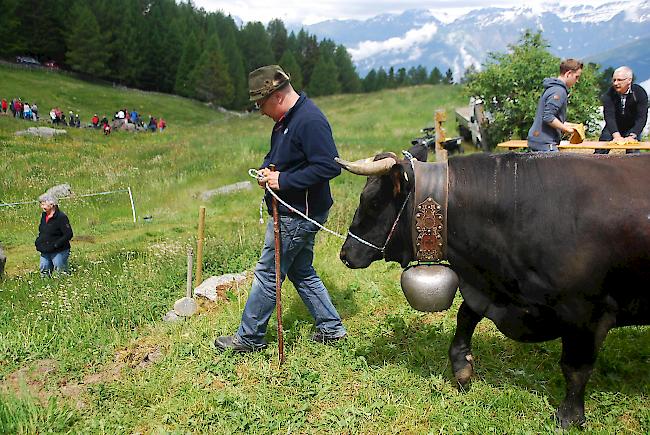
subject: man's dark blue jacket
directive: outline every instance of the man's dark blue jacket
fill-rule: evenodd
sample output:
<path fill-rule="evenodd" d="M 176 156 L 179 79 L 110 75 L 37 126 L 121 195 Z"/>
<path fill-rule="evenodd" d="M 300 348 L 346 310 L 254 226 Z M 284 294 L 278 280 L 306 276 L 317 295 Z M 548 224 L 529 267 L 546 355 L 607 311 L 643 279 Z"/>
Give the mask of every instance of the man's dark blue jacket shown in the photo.
<path fill-rule="evenodd" d="M 322 217 L 333 204 L 328 180 L 340 175 L 341 169 L 334 159 L 338 154 L 332 135 L 331 128 L 325 116 L 305 94 L 301 93 L 297 102 L 274 126 L 271 138 L 271 148 L 265 158 L 261 168 L 274 164 L 277 171 L 280 171 L 278 196 L 293 207 L 309 216 Z M 271 196 L 267 191 L 265 198 L 269 212 L 271 213 Z M 279 203 L 279 214 L 291 214 L 287 208 Z"/>

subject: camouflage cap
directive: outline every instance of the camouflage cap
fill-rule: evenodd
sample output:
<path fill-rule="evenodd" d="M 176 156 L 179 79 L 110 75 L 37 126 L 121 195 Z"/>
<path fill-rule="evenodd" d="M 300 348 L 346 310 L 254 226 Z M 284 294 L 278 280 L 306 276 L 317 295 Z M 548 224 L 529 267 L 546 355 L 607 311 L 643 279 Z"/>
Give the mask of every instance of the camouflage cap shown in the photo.
<path fill-rule="evenodd" d="M 279 65 L 267 65 L 259 68 L 249 73 L 248 81 L 249 83 L 249 96 L 250 101 L 256 101 L 269 95 L 281 87 L 290 80 L 289 74 L 288 76 Z"/>

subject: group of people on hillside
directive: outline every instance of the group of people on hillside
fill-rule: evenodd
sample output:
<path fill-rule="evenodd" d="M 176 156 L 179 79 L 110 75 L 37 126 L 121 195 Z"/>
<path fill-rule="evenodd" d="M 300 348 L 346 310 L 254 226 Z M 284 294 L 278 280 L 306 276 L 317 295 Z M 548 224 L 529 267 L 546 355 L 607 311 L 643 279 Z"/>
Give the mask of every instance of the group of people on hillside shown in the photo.
<path fill-rule="evenodd" d="M 135 109 L 131 111 L 125 108 L 115 112 L 112 123 L 109 123 L 107 116 L 105 115 L 100 119 L 98 115 L 95 113 L 91 119 L 91 126 L 94 128 L 101 128 L 105 135 L 109 135 L 113 127 L 117 127 L 126 124 L 134 126 L 138 129 L 145 131 L 157 132 L 156 131 L 162 132 L 166 127 L 166 121 L 161 117 L 157 119 L 151 115 L 149 115 L 149 120 L 145 124 L 145 121 Z"/>
<path fill-rule="evenodd" d="M 49 114 L 52 124 L 73 127 L 77 128 L 81 128 L 81 122 L 80 118 L 79 113 L 73 113 L 73 111 L 69 111 L 68 118 L 67 118 L 62 110 L 58 106 L 51 109 Z"/>
<path fill-rule="evenodd" d="M 102 130 L 105 135 L 110 134 L 111 130 L 122 123 L 126 123 L 136 127 L 136 130 L 155 132 L 162 132 L 166 129 L 167 125 L 166 121 L 161 117 L 148 116 L 148 120 L 143 119 L 135 109 L 129 111 L 125 108 L 115 112 L 112 124 L 105 114 L 101 119 L 94 113 L 90 123 L 86 126 Z M 20 98 L 15 98 L 8 102 L 4 97 L 0 102 L 0 114 L 7 114 L 10 112 L 13 117 L 23 119 L 35 121 L 39 121 L 38 106 L 34 103 L 30 104 Z M 55 125 L 82 128 L 81 118 L 78 112 L 69 111 L 67 117 L 63 110 L 59 107 L 54 107 L 49 111 L 50 122 Z"/>
<path fill-rule="evenodd" d="M 35 102 L 31 104 L 26 101 L 24 101 L 20 98 L 13 98 L 9 103 L 4 97 L 0 102 L 0 113 L 7 115 L 9 111 L 13 117 L 32 121 L 36 121 L 39 119 L 38 112 L 38 107 Z"/>
<path fill-rule="evenodd" d="M 567 104 L 569 91 L 579 80 L 582 73 L 583 63 L 575 59 L 564 59 L 560 65 L 558 77 L 547 78 L 543 81 L 544 91 L 539 100 L 533 124 L 530 128 L 527 139 L 530 151 L 557 151 L 563 135 L 570 135 L 575 133 L 575 127 L 567 123 Z M 601 96 L 605 124 L 598 141 L 625 143 L 640 141 L 642 133 L 647 121 L 648 111 L 648 97 L 646 91 L 640 85 L 633 83 L 633 70 L 627 66 L 621 66 L 614 71 L 612 78 L 612 85 L 605 94 Z M 594 153 L 603 154 L 608 154 L 610 149 L 597 149 Z M 641 151 L 628 149 L 625 153 L 638 153 Z"/>

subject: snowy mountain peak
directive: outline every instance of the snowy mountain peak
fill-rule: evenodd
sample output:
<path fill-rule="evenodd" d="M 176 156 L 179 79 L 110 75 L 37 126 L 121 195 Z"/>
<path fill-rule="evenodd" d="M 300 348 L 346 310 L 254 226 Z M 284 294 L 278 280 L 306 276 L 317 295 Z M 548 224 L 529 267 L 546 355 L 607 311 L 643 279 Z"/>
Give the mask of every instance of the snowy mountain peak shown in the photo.
<path fill-rule="evenodd" d="M 535 6 L 524 4 L 512 7 L 463 8 L 419 10 L 410 10 L 397 14 L 384 14 L 365 20 L 333 20 L 306 26 L 306 30 L 320 37 L 327 37 L 344 44 L 348 49 L 361 75 L 378 68 L 424 66 L 430 71 L 436 65 L 441 71 L 451 68 L 457 80 L 469 66 L 480 67 L 489 52 L 505 52 L 509 44 L 515 43 L 526 29 L 542 31 L 545 39 L 549 42 L 551 51 L 559 57 L 591 58 L 598 59 L 598 55 L 638 41 L 650 40 L 650 0 L 608 1 L 592 0 L 581 5 L 565 5 L 557 1 Z M 641 80 L 650 77 L 649 56 L 642 51 L 627 64 L 633 62 Z M 613 62 L 621 62 L 620 56 Z"/>

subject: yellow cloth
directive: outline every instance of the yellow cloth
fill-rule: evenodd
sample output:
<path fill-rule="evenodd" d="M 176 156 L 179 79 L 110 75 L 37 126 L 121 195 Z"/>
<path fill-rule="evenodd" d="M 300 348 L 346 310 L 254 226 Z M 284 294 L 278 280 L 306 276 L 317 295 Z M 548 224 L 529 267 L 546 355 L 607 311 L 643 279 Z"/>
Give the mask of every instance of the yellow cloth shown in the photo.
<path fill-rule="evenodd" d="M 608 145 L 632 145 L 639 144 L 639 141 L 635 139 L 629 139 L 625 138 L 617 141 L 615 140 L 608 142 Z"/>
<path fill-rule="evenodd" d="M 565 125 L 574 129 L 574 131 L 571 136 L 569 140 L 570 144 L 578 144 L 583 142 L 585 138 L 585 126 L 581 123 L 565 123 Z"/>

